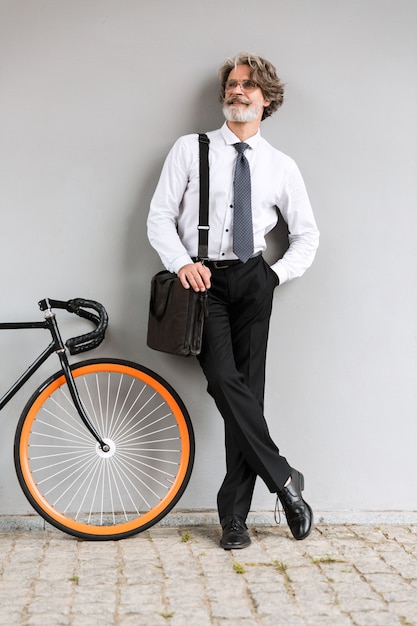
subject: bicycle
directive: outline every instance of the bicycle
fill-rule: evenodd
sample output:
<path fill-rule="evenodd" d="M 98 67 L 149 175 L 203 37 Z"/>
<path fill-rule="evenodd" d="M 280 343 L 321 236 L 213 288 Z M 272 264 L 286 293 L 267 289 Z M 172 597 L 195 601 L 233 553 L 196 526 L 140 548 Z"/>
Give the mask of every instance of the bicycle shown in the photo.
<path fill-rule="evenodd" d="M 59 356 L 60 369 L 39 386 L 29 399 L 19 419 L 14 440 L 14 461 L 19 483 L 30 504 L 45 520 L 58 529 L 78 538 L 90 540 L 119 540 L 143 531 L 161 520 L 176 504 L 187 486 L 193 468 L 195 445 L 192 423 L 186 408 L 176 391 L 160 376 L 148 368 L 124 359 L 91 359 L 70 364 L 67 353 L 74 355 L 96 348 L 103 341 L 108 323 L 108 316 L 104 306 L 95 301 L 77 298 L 67 301 L 44 299 L 38 303 L 45 320 L 36 322 L 0 322 L 0 329 L 45 329 L 50 332 L 51 342 L 11 387 L 0 400 L 0 411 L 54 352 Z M 53 309 L 64 309 L 94 323 L 94 330 L 63 342 Z"/>

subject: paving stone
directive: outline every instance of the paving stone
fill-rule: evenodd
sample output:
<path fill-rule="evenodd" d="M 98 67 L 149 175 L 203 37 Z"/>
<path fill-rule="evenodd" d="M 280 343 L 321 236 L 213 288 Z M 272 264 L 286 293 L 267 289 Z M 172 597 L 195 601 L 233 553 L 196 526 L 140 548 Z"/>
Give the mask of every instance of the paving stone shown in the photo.
<path fill-rule="evenodd" d="M 222 551 L 219 546 L 220 530 L 216 527 L 194 526 L 189 529 L 165 526 L 156 526 L 135 537 L 119 542 L 82 542 L 53 530 L 13 530 L 0 533 L 0 594 L 0 626 L 96 626 L 186 626 L 360 626 L 417 626 L 417 526 L 319 525 L 304 542 L 294 542 L 286 526 L 250 528 L 252 543 L 246 550 Z"/>

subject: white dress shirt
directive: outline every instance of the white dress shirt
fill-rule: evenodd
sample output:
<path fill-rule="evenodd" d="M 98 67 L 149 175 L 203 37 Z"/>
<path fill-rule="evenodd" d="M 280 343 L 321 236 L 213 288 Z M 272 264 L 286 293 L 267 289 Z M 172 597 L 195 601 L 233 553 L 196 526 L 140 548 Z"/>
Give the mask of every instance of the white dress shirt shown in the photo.
<path fill-rule="evenodd" d="M 313 261 L 319 241 L 319 233 L 301 174 L 295 162 L 288 156 L 272 147 L 259 133 L 245 141 L 250 146 L 244 153 L 250 163 L 252 194 L 252 214 L 254 234 L 254 254 L 266 250 L 265 236 L 277 223 L 279 217 L 278 208 L 287 224 L 289 232 L 289 247 L 282 258 L 270 266 L 278 275 L 280 284 L 302 275 Z M 159 254 L 163 264 L 168 270 L 177 273 L 182 266 L 192 262 L 192 257 L 197 257 L 199 208 L 199 151 L 198 134 L 179 137 L 166 158 L 159 181 L 152 200 L 148 220 L 148 239 Z M 237 258 L 233 251 L 233 176 L 237 153 L 233 145 L 240 141 L 225 123 L 220 129 L 207 133 L 210 140 L 209 151 L 210 180 L 209 217 L 209 260 L 228 260 Z"/>

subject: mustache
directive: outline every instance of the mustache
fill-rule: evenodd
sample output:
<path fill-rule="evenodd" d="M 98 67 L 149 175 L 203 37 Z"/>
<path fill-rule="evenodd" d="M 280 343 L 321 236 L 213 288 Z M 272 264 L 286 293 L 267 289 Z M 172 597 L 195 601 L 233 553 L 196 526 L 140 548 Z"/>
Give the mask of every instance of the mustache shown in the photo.
<path fill-rule="evenodd" d="M 226 105 L 230 105 L 238 103 L 249 105 L 250 104 L 250 100 L 241 96 L 233 96 L 225 100 L 224 102 Z"/>

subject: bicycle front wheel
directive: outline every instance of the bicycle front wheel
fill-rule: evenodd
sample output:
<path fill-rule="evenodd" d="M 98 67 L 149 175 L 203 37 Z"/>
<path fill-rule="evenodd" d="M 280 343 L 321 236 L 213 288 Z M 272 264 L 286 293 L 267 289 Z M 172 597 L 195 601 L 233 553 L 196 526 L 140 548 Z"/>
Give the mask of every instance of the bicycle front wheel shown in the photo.
<path fill-rule="evenodd" d="M 102 360 L 96 359 L 75 364 L 71 368 L 81 401 L 93 425 L 110 449 L 104 452 L 83 423 L 73 403 L 63 373 L 58 372 L 44 383 L 31 397 L 20 418 L 15 437 L 14 452 L 17 475 L 24 493 L 35 510 L 47 521 L 64 532 L 88 540 L 118 540 L 145 530 L 163 518 L 179 500 L 190 478 L 194 459 L 194 438 L 192 425 L 185 406 L 176 392 L 164 379 L 145 367 L 123 360 Z"/>

